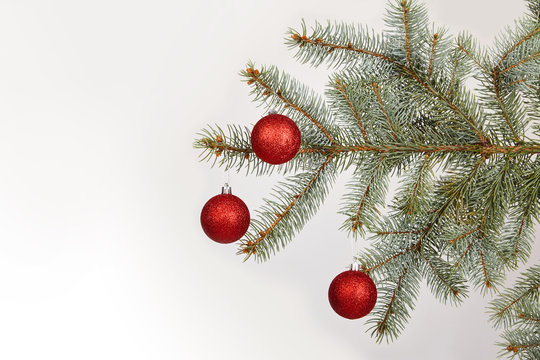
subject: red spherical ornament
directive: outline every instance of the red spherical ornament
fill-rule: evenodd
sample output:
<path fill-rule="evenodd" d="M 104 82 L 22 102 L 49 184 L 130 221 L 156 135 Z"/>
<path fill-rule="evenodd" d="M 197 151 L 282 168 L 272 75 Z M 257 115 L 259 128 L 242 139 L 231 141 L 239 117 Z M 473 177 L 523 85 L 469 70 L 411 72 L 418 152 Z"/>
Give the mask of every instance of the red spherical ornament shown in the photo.
<path fill-rule="evenodd" d="M 300 147 L 301 139 L 301 133 L 294 121 L 284 115 L 276 114 L 271 114 L 260 119 L 254 127 L 251 133 L 251 142 L 252 148 L 256 155 L 263 161 L 272 164 L 282 164 L 292 159 L 297 153 Z"/>
<path fill-rule="evenodd" d="M 341 273 L 334 278 L 329 287 L 328 296 L 330 304 L 334 311 L 341 316 L 350 319 L 357 319 L 365 316 L 373 309 L 377 300 L 377 292 L 376 287 L 372 279 L 366 274 L 360 271 L 354 270 L 350 270 Z"/>
<path fill-rule="evenodd" d="M 218 243 L 231 243 L 240 239 L 246 232 L 249 226 L 250 220 L 250 215 L 249 210 L 245 203 L 238 197 L 229 193 L 224 193 L 215 196 L 208 200 L 202 209 L 200 218 L 202 227 L 207 236 Z"/>

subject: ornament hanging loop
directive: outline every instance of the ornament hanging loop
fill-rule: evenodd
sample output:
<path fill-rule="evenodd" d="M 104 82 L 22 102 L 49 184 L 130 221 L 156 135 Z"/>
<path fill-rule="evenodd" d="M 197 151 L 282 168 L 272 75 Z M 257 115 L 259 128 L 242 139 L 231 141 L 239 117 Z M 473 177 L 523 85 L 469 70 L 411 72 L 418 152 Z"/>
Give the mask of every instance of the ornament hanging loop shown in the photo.
<path fill-rule="evenodd" d="M 225 183 L 223 187 L 222 188 L 222 194 L 232 194 L 232 188 L 227 184 L 229 183 Z"/>

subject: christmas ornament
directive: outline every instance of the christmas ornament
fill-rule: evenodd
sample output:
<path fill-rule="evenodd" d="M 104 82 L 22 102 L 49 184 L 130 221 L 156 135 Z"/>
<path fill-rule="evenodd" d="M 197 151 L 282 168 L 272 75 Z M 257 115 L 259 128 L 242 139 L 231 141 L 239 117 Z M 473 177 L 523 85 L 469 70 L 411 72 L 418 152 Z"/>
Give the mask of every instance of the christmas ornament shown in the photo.
<path fill-rule="evenodd" d="M 283 115 L 277 114 L 269 114 L 258 121 L 254 127 L 251 134 L 251 142 L 252 148 L 256 155 L 263 161 L 272 164 L 282 164 L 292 159 L 297 153 L 300 147 L 301 139 L 301 134 L 296 124 L 289 118 Z"/>
<path fill-rule="evenodd" d="M 222 190 L 222 194 L 216 195 L 206 202 L 201 212 L 201 224 L 204 231 L 209 238 L 219 243 L 231 243 L 238 240 L 244 235 L 248 228 L 250 221 L 250 215 L 249 210 L 245 203 L 238 197 L 231 194 L 231 188 L 226 183 Z"/>
<path fill-rule="evenodd" d="M 334 278 L 329 287 L 328 296 L 330 304 L 333 309 L 338 315 L 350 319 L 358 319 L 370 313 L 374 306 L 377 300 L 377 291 L 373 280 L 366 274 L 358 270 L 358 266 L 354 263 L 349 270 L 341 273 Z"/>

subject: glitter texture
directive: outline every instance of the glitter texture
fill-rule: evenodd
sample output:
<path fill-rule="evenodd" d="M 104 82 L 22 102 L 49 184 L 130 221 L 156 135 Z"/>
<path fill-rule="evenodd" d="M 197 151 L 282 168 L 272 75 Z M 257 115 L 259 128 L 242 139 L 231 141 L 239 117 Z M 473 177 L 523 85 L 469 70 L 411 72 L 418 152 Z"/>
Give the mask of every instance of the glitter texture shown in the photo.
<path fill-rule="evenodd" d="M 260 119 L 254 127 L 251 134 L 251 142 L 252 148 L 255 153 L 261 160 L 271 164 L 282 164 L 292 159 L 297 153 L 300 147 L 301 139 L 301 134 L 296 124 L 289 118 L 283 115 L 277 114 L 271 114 Z"/>
<path fill-rule="evenodd" d="M 374 306 L 377 300 L 377 291 L 374 283 L 368 275 L 360 271 L 350 270 L 341 273 L 335 277 L 329 287 L 328 296 L 330 304 L 334 311 L 342 317 L 350 319 L 358 319 L 370 313 Z"/>
<path fill-rule="evenodd" d="M 205 204 L 201 212 L 201 224 L 204 231 L 209 238 L 219 243 L 231 243 L 240 239 L 248 229 L 250 221 L 250 215 L 249 210 L 245 203 L 237 196 L 230 194 L 221 194 L 213 197 Z"/>

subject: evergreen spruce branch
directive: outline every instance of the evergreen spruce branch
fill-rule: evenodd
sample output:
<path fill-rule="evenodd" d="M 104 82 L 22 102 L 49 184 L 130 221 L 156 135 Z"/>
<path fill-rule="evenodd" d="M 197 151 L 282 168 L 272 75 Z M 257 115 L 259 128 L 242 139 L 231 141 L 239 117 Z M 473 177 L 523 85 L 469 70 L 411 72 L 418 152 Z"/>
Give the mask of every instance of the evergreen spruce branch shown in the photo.
<path fill-rule="evenodd" d="M 460 275 L 451 264 L 443 260 L 436 254 L 430 254 L 424 253 L 423 258 L 426 265 L 424 266 L 423 277 L 427 279 L 427 283 L 435 297 L 440 301 L 444 303 L 448 301 L 454 304 L 459 304 L 467 294 L 466 280 L 462 277 Z"/>
<path fill-rule="evenodd" d="M 536 22 L 540 22 L 540 1 L 538 0 L 527 0 L 529 11 L 530 11 L 528 15 L 532 20 Z"/>
<path fill-rule="evenodd" d="M 387 13 L 385 17 L 385 22 L 388 26 L 387 37 L 392 45 L 393 54 L 395 58 L 399 59 L 401 64 L 406 64 L 406 68 L 413 69 L 417 68 L 423 58 L 423 54 L 427 52 L 425 48 L 425 39 L 427 36 L 427 26 L 428 22 L 427 9 L 423 4 L 419 4 L 415 1 L 407 0 L 395 1 L 389 3 Z"/>
<path fill-rule="evenodd" d="M 412 68 L 411 55 L 410 43 L 409 34 L 409 29 L 407 17 L 407 14 L 410 10 L 406 1 L 402 0 L 401 4 L 403 11 L 403 20 L 404 24 L 405 36 L 407 55 L 407 63 L 409 68 Z"/>
<path fill-rule="evenodd" d="M 253 173 L 260 175 L 264 174 L 269 175 L 275 171 L 279 173 L 287 173 L 303 169 L 310 168 L 322 158 L 325 156 L 322 152 L 316 151 L 312 151 L 313 147 L 318 145 L 303 143 L 297 155 L 287 163 L 279 165 L 271 165 L 260 160 L 253 152 L 251 146 L 250 135 L 251 133 L 249 128 L 236 125 L 227 125 L 227 131 L 225 131 L 218 126 L 214 127 L 210 126 L 199 133 L 199 138 L 194 143 L 194 147 L 202 150 L 200 156 L 201 161 L 206 161 L 211 162 L 211 167 L 216 166 L 223 167 L 225 171 L 233 169 L 239 172 L 245 168 L 246 174 Z"/>
<path fill-rule="evenodd" d="M 280 73 L 275 67 L 255 69 L 253 64 L 249 63 L 246 70 L 240 73 L 245 78 L 248 85 L 253 85 L 252 92 L 255 96 L 255 100 L 264 100 L 268 105 L 268 107 L 275 106 L 287 113 L 289 113 L 299 120 L 307 119 L 309 123 L 302 121 L 297 122 L 303 136 L 311 137 L 313 130 L 310 125 L 314 125 L 324 136 L 330 144 L 336 144 L 335 139 L 337 130 L 332 124 L 327 110 L 323 100 L 312 91 L 295 80 L 291 79 L 289 75 Z M 323 142 L 321 140 L 313 142 Z"/>
<path fill-rule="evenodd" d="M 330 100 L 330 107 L 332 112 L 342 128 L 350 129 L 352 135 L 356 132 L 356 139 L 348 139 L 347 145 L 357 145 L 374 144 L 378 145 L 399 143 L 400 123 L 409 119 L 403 112 L 399 113 L 395 110 L 400 104 L 395 86 L 399 86 L 399 81 L 391 80 L 381 86 L 370 77 L 366 77 L 347 71 L 335 76 L 327 95 Z"/>
<path fill-rule="evenodd" d="M 526 234 L 532 229 L 532 221 L 530 220 L 531 208 L 533 204 L 530 200 L 521 215 L 521 219 L 519 222 L 519 226 L 513 240 L 513 247 L 512 245 L 514 255 L 523 254 L 521 260 L 524 261 L 529 258 L 530 250 L 530 246 L 523 246 L 524 239 L 530 238 L 530 234 Z"/>
<path fill-rule="evenodd" d="M 495 55 L 485 52 L 468 34 L 460 34 L 455 41 L 445 35 L 445 29 L 428 30 L 426 9 L 409 0 L 392 0 L 386 20 L 390 30 L 378 37 L 363 28 L 340 24 L 315 25 L 310 36 L 303 22 L 301 32 L 290 30 L 289 46 L 298 49 L 296 58 L 317 66 L 325 61 L 336 66 L 347 65 L 334 75 L 328 93 L 329 107 L 305 87 L 273 67 L 258 71 L 250 64 L 242 74 L 252 89 L 255 99 L 294 118 L 302 132 L 302 145 L 299 154 L 284 167 L 268 167 L 252 155 L 246 128 L 232 136 L 211 130 L 194 144 L 203 150 L 202 157 L 227 168 L 251 168 L 261 173 L 302 168 L 312 168 L 277 185 L 272 199 L 266 200 L 238 252 L 263 261 L 289 242 L 320 206 L 337 171 L 356 165 L 342 212 L 348 217 L 342 227 L 355 235 L 365 236 L 365 228 L 375 233 L 373 247 L 357 255 L 363 271 L 371 275 L 378 286 L 379 300 L 368 322 L 377 341 L 394 339 L 402 331 L 416 300 L 421 278 L 425 277 L 434 296 L 443 302 L 460 303 L 467 293 L 466 278 L 475 287 L 487 291 L 502 283 L 506 270 L 527 259 L 530 253 L 534 221 L 539 221 L 540 173 L 540 145 L 526 136 L 529 124 L 539 137 L 540 106 L 540 1 L 528 0 L 531 13 L 497 41 Z M 507 328 L 502 336 L 506 353 L 521 358 L 540 358 L 540 268 L 537 264 L 525 272 L 514 287 L 507 289 L 490 304 L 493 324 Z M 402 176 L 389 216 L 381 216 L 379 209 L 384 206 L 390 173 Z M 481 82 L 479 101 L 464 85 L 471 74 Z M 434 179 L 433 170 L 438 166 L 443 175 L 438 181 Z"/>
<path fill-rule="evenodd" d="M 397 70 L 410 76 L 415 81 L 429 94 L 446 106 L 461 118 L 467 122 L 478 138 L 481 143 L 486 143 L 487 139 L 481 130 L 470 115 L 456 105 L 448 96 L 434 88 L 428 81 L 424 80 L 416 73 L 414 69 L 402 64 L 398 61 L 385 55 L 370 52 L 360 48 L 355 48 L 350 42 L 346 46 L 325 41 L 323 38 L 311 39 L 304 35 L 293 34 L 294 38 L 294 44 L 302 47 L 304 43 L 312 45 L 306 51 L 312 51 L 311 55 L 318 54 L 321 52 L 312 49 L 320 48 L 337 49 L 373 56 L 384 61 L 393 66 Z"/>
<path fill-rule="evenodd" d="M 476 124 L 476 121 L 472 115 L 468 114 L 466 110 L 461 108 L 465 108 L 464 103 L 473 108 L 474 103 L 469 98 L 461 102 L 459 107 L 454 100 L 459 100 L 458 94 L 453 94 L 450 92 L 451 97 L 438 90 L 433 86 L 422 78 L 412 70 L 408 69 L 404 69 L 405 72 L 410 75 L 412 79 L 416 81 L 428 94 L 432 95 L 434 99 L 440 102 L 467 123 L 481 144 L 489 144 L 490 142 L 479 125 Z M 449 87 L 447 91 L 450 91 L 451 87 Z"/>
<path fill-rule="evenodd" d="M 426 44 L 425 47 L 429 49 L 429 54 L 424 61 L 427 63 L 427 67 L 425 71 L 425 76 L 428 82 L 430 82 L 434 79 L 446 77 L 445 71 L 447 67 L 447 59 L 453 43 L 453 39 L 451 36 L 447 36 L 447 29 L 443 27 L 439 27 L 437 30 L 427 31 L 426 29 L 426 36 L 425 40 Z"/>
<path fill-rule="evenodd" d="M 519 308 L 522 313 L 524 308 L 533 307 L 537 307 L 540 300 L 540 265 L 535 265 L 524 272 L 515 284 L 513 288 L 508 288 L 499 296 L 490 302 L 489 311 L 491 313 L 490 320 L 497 327 L 503 326 L 506 328 L 511 326 L 516 322 Z"/>
<path fill-rule="evenodd" d="M 529 330 L 519 329 L 512 329 L 504 332 L 502 337 L 505 341 L 497 344 L 503 348 L 500 354 L 502 356 L 506 355 L 513 359 L 516 357 L 525 360 L 534 360 L 540 358 L 540 329 Z"/>
<path fill-rule="evenodd" d="M 426 42 L 425 47 L 430 49 L 429 52 L 424 61 L 427 65 L 423 66 L 427 69 L 419 72 L 424 73 L 428 82 L 439 81 L 437 80 L 447 78 L 448 58 L 453 45 L 453 38 L 447 35 L 448 32 L 446 28 L 440 27 L 435 31 L 425 31 L 430 35 L 426 35 L 425 43 Z M 420 66 L 423 64 L 417 64 Z"/>
<path fill-rule="evenodd" d="M 501 87 L 501 91 L 505 90 L 508 88 L 510 88 L 517 84 L 521 84 L 536 92 L 540 90 L 540 88 L 536 86 L 535 86 L 529 82 L 526 82 L 529 80 L 525 79 L 520 79 L 513 81 Z"/>
<path fill-rule="evenodd" d="M 480 176 L 479 180 L 476 184 L 475 193 L 473 194 L 474 202 L 478 203 L 478 207 L 484 211 L 480 221 L 480 227 L 482 232 L 486 232 L 486 228 L 498 233 L 504 223 L 504 219 L 508 211 L 508 204 L 510 201 L 510 194 L 515 194 L 515 187 L 508 174 L 511 165 L 515 168 L 516 165 L 508 155 L 504 161 L 497 161 L 491 166 L 487 166 Z M 474 207 L 474 204 L 470 204 Z"/>
<path fill-rule="evenodd" d="M 511 204 L 509 217 L 507 223 L 501 236 L 501 242 L 508 252 L 508 257 L 524 262 L 529 258 L 533 236 L 533 224 L 538 218 L 538 204 L 540 193 L 540 167 L 524 169 L 525 174 L 514 175 L 513 182 L 520 185 L 514 196 L 515 201 Z M 537 160 L 533 166 L 539 162 Z"/>
<path fill-rule="evenodd" d="M 345 108 L 345 112 L 351 112 L 357 124 L 360 129 L 365 143 L 369 144 L 370 142 L 363 123 L 354 105 L 351 101 L 350 95 L 348 94 L 347 85 L 336 78 L 335 84 L 336 84 L 334 88 L 342 95 L 339 99 L 345 102 L 345 106 L 333 105 L 341 108 Z"/>
<path fill-rule="evenodd" d="M 524 313 L 522 312 L 518 313 L 518 318 L 522 320 L 522 322 L 528 325 L 540 326 L 540 315 L 539 311 L 540 309 L 535 309 L 532 314 L 530 313 Z"/>
<path fill-rule="evenodd" d="M 325 26 L 316 22 L 312 29 L 312 34 L 307 36 L 307 29 L 305 23 L 302 21 L 302 31 L 297 31 L 293 29 L 289 29 L 288 34 L 291 36 L 286 40 L 290 48 L 299 48 L 295 56 L 300 62 L 305 63 L 311 62 L 312 66 L 318 66 L 325 61 L 330 64 L 337 66 L 344 63 L 355 63 L 365 56 L 378 62 L 389 63 L 396 63 L 396 61 L 385 54 L 387 46 L 382 37 L 370 34 L 368 30 L 363 28 L 344 24 L 333 24 L 329 23 Z"/>
<path fill-rule="evenodd" d="M 514 142 L 519 142 L 524 136 L 527 121 L 521 98 L 517 96 L 517 90 L 528 97 L 535 96 L 535 92 L 530 92 L 530 87 L 534 88 L 534 82 L 538 81 L 540 62 L 540 40 L 538 36 L 540 32 L 540 22 L 532 21 L 527 17 L 518 22 L 515 29 L 508 28 L 505 34 L 500 36 L 497 40 L 497 47 L 501 53 L 499 61 L 492 67 L 490 80 L 493 90 L 495 103 L 500 110 L 498 115 L 503 118 L 507 125 Z M 522 89 L 513 85 L 517 84 L 523 85 Z M 494 103 L 488 102 L 488 106 Z"/>
<path fill-rule="evenodd" d="M 517 123 L 517 119 L 510 119 L 510 113 L 508 109 L 509 104 L 507 99 L 502 97 L 500 91 L 499 78 L 500 72 L 494 70 L 492 74 L 492 82 L 494 90 L 496 102 L 500 109 L 500 113 L 504 119 L 510 131 L 514 141 L 517 143 L 521 142 L 521 138 L 516 131 L 515 127 L 513 126 Z"/>
<path fill-rule="evenodd" d="M 540 27 L 536 27 L 529 32 L 519 37 L 515 44 L 511 46 L 511 48 L 504 52 L 496 66 L 498 68 L 504 68 L 503 64 L 509 55 L 515 50 L 519 47 L 526 43 L 529 40 L 540 33 Z M 498 42 L 505 43 L 504 39 L 502 39 Z M 511 34 L 512 32 L 510 31 L 506 31 Z"/>
<path fill-rule="evenodd" d="M 450 240 L 449 241 L 450 244 L 454 244 L 462 239 L 467 237 L 472 234 L 476 233 L 477 231 L 481 230 L 481 226 L 478 226 L 467 232 L 463 234 L 462 234 L 457 237 L 453 238 Z"/>
<path fill-rule="evenodd" d="M 398 140 L 396 136 L 396 131 L 388 114 L 382 101 L 381 97 L 379 93 L 379 88 L 376 82 L 372 82 L 372 84 L 373 90 L 376 96 L 381 112 L 383 113 L 386 120 L 392 136 L 395 141 L 397 142 Z"/>
<path fill-rule="evenodd" d="M 286 245 L 314 214 L 323 201 L 328 191 L 328 187 L 335 178 L 335 169 L 332 163 L 333 157 L 329 156 L 314 170 L 295 175 L 278 184 L 274 190 L 273 200 L 265 199 L 265 205 L 257 212 L 259 219 L 252 219 L 249 230 L 240 244 L 238 254 L 245 254 L 245 260 L 254 255 L 258 261 L 266 261 L 270 255 Z"/>
<path fill-rule="evenodd" d="M 432 155 L 427 153 L 423 156 L 418 158 L 412 167 L 410 174 L 404 177 L 402 186 L 398 190 L 395 199 L 393 207 L 404 214 L 410 216 L 413 214 L 426 214 L 428 211 L 432 201 L 428 198 L 432 188 L 434 178 L 431 168 L 430 160 Z"/>
<path fill-rule="evenodd" d="M 345 46 L 338 44 L 334 44 L 319 37 L 315 40 L 311 39 L 304 35 L 293 34 L 296 46 L 301 46 L 304 44 L 308 44 L 313 45 L 309 48 L 312 52 L 312 56 L 316 53 L 320 53 L 320 51 L 315 51 L 312 49 L 319 47 L 331 49 L 342 49 L 340 50 L 364 54 L 376 57 L 385 61 L 394 66 L 399 72 L 407 74 L 423 88 L 428 93 L 436 99 L 441 102 L 461 118 L 467 122 L 478 138 L 481 143 L 487 143 L 487 139 L 483 132 L 475 122 L 471 116 L 457 106 L 448 96 L 437 90 L 427 81 L 422 79 L 415 71 L 414 69 L 400 63 L 399 61 L 382 54 L 373 54 L 362 49 L 355 48 L 352 44 L 349 43 Z"/>
<path fill-rule="evenodd" d="M 501 249 L 498 237 L 491 231 L 489 232 L 480 232 L 479 240 L 477 243 L 480 256 L 480 262 L 482 266 L 482 276 L 481 276 L 473 271 L 471 276 L 476 288 L 480 288 L 484 292 L 491 290 L 498 291 L 496 287 L 502 285 L 506 275 L 505 268 L 514 268 L 514 262 L 506 254 L 505 249 Z"/>
<path fill-rule="evenodd" d="M 406 255 L 408 255 L 412 252 L 417 252 L 422 241 L 417 241 L 406 248 L 390 254 L 391 255 L 384 255 L 389 252 L 376 247 L 374 249 L 363 254 L 364 257 L 358 257 L 363 272 L 370 274 L 376 272 L 383 272 L 389 265 L 393 265 L 394 262 L 399 260 L 402 264 L 402 258 Z M 418 232 L 412 231 L 410 232 L 407 231 L 403 232 L 394 232 L 394 234 L 400 233 L 415 234 Z"/>
<path fill-rule="evenodd" d="M 456 177 L 456 175 L 452 175 L 440 182 L 436 194 L 437 198 L 442 200 L 441 205 L 436 208 L 432 216 L 431 224 L 437 224 L 438 222 L 448 209 L 458 201 L 467 197 L 467 194 L 471 187 L 471 182 L 475 177 L 481 165 L 485 162 L 486 158 L 482 156 L 476 162 L 469 172 L 466 166 L 463 167 L 465 173 L 460 177 Z M 431 226 L 428 230 L 431 230 Z"/>
<path fill-rule="evenodd" d="M 492 289 L 504 280 L 504 273 L 501 266 L 509 264 L 509 259 L 505 255 L 505 251 L 500 249 L 495 237 L 504 222 L 506 194 L 504 187 L 507 168 L 508 161 L 504 162 L 505 166 L 501 166 L 499 162 L 491 166 L 485 163 L 485 158 L 480 158 L 469 173 L 458 180 L 450 182 L 451 187 L 447 190 L 448 185 L 441 185 L 442 194 L 446 194 L 447 200 L 434 214 L 438 214 L 442 211 L 457 215 L 458 220 L 450 220 L 459 222 L 461 209 L 457 206 L 463 201 L 467 204 L 465 209 L 474 209 L 473 213 L 465 215 L 466 223 L 478 223 L 477 227 L 470 228 L 459 236 L 453 237 L 447 242 L 458 248 L 451 249 L 452 257 L 457 259 L 454 266 L 463 269 L 469 276 L 475 287 L 486 291 Z M 466 247 L 458 241 L 469 236 L 473 237 Z M 438 226 L 439 230 L 449 226 L 443 222 Z M 440 221 L 442 216 L 438 216 Z"/>
<path fill-rule="evenodd" d="M 475 243 L 477 239 L 474 236 L 463 252 L 462 251 L 459 257 L 453 266 L 454 267 L 458 268 L 461 264 L 463 259 L 468 255 L 471 249 Z"/>
<path fill-rule="evenodd" d="M 484 281 L 483 280 L 483 285 L 485 285 L 485 288 L 490 289 L 492 286 L 493 281 L 488 273 L 488 269 L 486 261 L 483 250 L 481 248 L 479 251 L 480 255 L 482 268 Z"/>
<path fill-rule="evenodd" d="M 433 63 L 435 55 L 435 49 L 439 35 L 438 33 L 434 33 L 433 35 L 433 39 L 431 49 L 429 61 L 428 72 L 427 76 L 429 81 L 431 77 L 433 69 Z"/>
<path fill-rule="evenodd" d="M 476 174 L 480 166 L 486 159 L 482 157 L 476 161 L 473 167 L 460 178 L 448 183 L 443 182 L 439 187 L 440 198 L 446 199 L 441 202 L 437 209 L 433 212 L 417 238 L 415 243 L 406 248 L 392 254 L 383 259 L 379 256 L 370 256 L 368 261 L 363 261 L 363 270 L 368 273 L 378 269 L 396 259 L 414 250 L 419 250 L 423 247 L 423 242 L 432 232 L 436 228 L 446 212 L 450 209 L 452 204 L 458 199 L 462 198 L 468 190 L 472 179 Z M 374 259 L 378 262 L 369 261 Z"/>
<path fill-rule="evenodd" d="M 397 156 L 410 156 L 416 153 L 431 154 L 446 154 L 450 155 L 454 154 L 477 154 L 488 157 L 495 154 L 518 155 L 528 155 L 540 153 L 540 145 L 532 143 L 526 143 L 522 145 L 513 145 L 505 146 L 480 144 L 462 145 L 412 144 L 370 145 L 335 145 L 331 146 L 325 145 L 311 145 L 305 148 L 304 152 L 325 154 L 330 155 L 353 153 L 366 153 L 393 154 Z"/>
<path fill-rule="evenodd" d="M 388 235 L 393 235 L 412 234 L 417 234 L 422 232 L 422 230 L 409 230 L 401 231 L 397 230 L 395 231 L 379 231 L 375 233 L 375 234 L 379 236 Z"/>
<path fill-rule="evenodd" d="M 532 60 L 536 58 L 540 55 L 540 51 L 537 52 L 525 58 L 520 60 L 513 64 L 509 65 L 506 67 L 498 71 L 498 75 L 511 70 L 518 66 L 519 66 Z M 538 29 L 539 31 L 540 29 L 540 28 Z"/>
<path fill-rule="evenodd" d="M 485 158 L 478 159 L 472 169 L 464 173 L 461 177 L 456 180 L 443 180 L 439 186 L 437 198 L 443 198 L 445 199 L 439 207 L 434 211 L 428 227 L 420 242 L 425 238 L 430 240 L 422 245 L 425 250 L 428 244 L 434 245 L 433 238 L 437 239 L 441 236 L 427 237 L 435 228 L 440 234 L 446 226 L 445 222 L 448 217 L 448 213 L 456 213 L 456 205 L 463 199 L 468 199 L 473 184 L 477 182 L 480 166 L 485 163 Z M 478 265 L 472 266 L 469 272 L 476 287 L 482 287 L 484 290 L 491 289 L 493 284 L 498 284 L 502 281 L 504 274 L 500 272 L 499 262 L 492 259 L 501 257 L 500 251 L 492 241 L 488 241 L 485 236 L 481 223 L 479 231 L 480 236 L 479 241 L 471 241 L 469 245 L 456 262 L 454 267 L 461 263 L 464 258 L 468 258 L 474 263 L 476 259 Z M 485 255 L 486 251 L 490 256 L 488 260 Z M 471 234 L 477 231 L 470 231 Z"/>
<path fill-rule="evenodd" d="M 486 64 L 487 62 L 487 57 L 485 54 L 479 55 L 479 50 L 478 45 L 469 34 L 461 33 L 458 37 L 456 43 L 458 49 L 462 51 L 470 61 L 471 61 L 486 75 L 491 75 L 491 71 Z"/>
<path fill-rule="evenodd" d="M 385 164 L 385 156 L 376 156 L 369 159 L 364 159 L 356 168 L 352 178 L 346 187 L 349 189 L 343 198 L 344 204 L 340 213 L 345 215 L 346 219 L 341 228 L 349 231 L 354 237 L 365 236 L 364 225 L 369 228 L 376 220 L 379 214 L 379 208 L 385 205 L 385 196 L 388 189 L 389 174 L 392 169 L 391 164 Z"/>
<path fill-rule="evenodd" d="M 410 311 L 412 311 L 419 292 L 421 276 L 414 264 L 408 263 L 404 263 L 395 273 L 391 274 L 385 279 L 378 282 L 379 287 L 378 294 L 378 301 L 369 318 L 366 323 L 371 325 L 369 329 L 379 343 L 385 338 L 390 341 L 396 338 L 404 328 L 410 316 Z"/>

